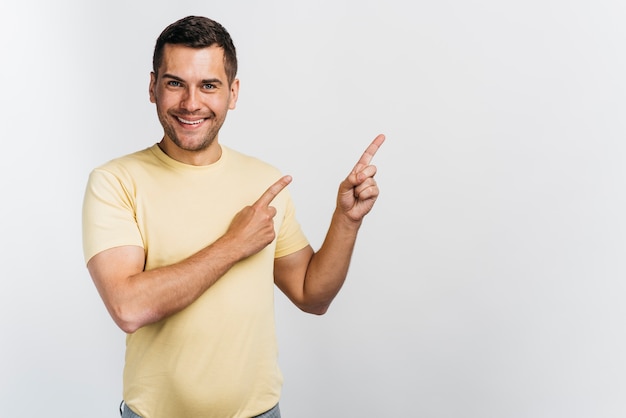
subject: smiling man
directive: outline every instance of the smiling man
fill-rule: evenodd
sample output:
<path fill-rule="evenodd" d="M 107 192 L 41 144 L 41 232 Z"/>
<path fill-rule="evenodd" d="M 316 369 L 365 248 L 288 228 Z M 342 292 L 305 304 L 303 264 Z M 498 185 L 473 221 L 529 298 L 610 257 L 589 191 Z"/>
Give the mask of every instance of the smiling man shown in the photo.
<path fill-rule="evenodd" d="M 274 284 L 303 312 L 324 314 L 344 283 L 359 227 L 380 193 L 374 178 L 377 169 L 369 163 L 384 140 L 382 134 L 374 139 L 347 177 L 340 183 L 336 206 L 325 241 L 317 251 L 312 250 L 295 217 L 295 210 L 286 187 L 292 180 L 268 164 L 221 145 L 217 137 L 229 111 L 236 107 L 239 89 L 235 48 L 227 31 L 219 23 L 204 17 L 189 16 L 166 27 L 156 42 L 149 91 L 165 134 L 160 142 L 138 152 L 115 159 L 93 170 L 88 180 L 83 207 L 83 232 L 84 254 L 88 270 L 109 313 L 120 328 L 128 334 L 123 382 L 123 417 L 165 418 L 182 417 L 223 418 L 280 417 L 279 406 L 282 378 L 278 365 L 274 320 L 273 294 Z"/>
<path fill-rule="evenodd" d="M 154 71 L 151 75 L 150 90 L 150 100 L 156 104 L 158 116 L 166 134 L 160 145 L 165 153 L 176 159 L 184 158 L 183 162 L 195 165 L 205 165 L 218 161 L 220 154 L 220 147 L 216 140 L 220 129 L 226 117 L 228 110 L 235 108 L 239 87 L 239 80 L 229 77 L 224 66 L 224 49 L 216 45 L 198 49 L 176 44 L 165 44 Z"/>

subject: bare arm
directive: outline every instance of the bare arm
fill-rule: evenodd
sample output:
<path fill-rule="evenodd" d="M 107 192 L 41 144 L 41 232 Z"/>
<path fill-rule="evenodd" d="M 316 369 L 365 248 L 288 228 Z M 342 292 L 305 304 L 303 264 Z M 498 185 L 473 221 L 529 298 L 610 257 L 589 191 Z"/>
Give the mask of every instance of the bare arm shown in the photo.
<path fill-rule="evenodd" d="M 145 257 L 143 248 L 135 246 L 122 246 L 103 251 L 90 259 L 87 266 L 97 288 L 109 312 L 119 327 L 130 334 L 145 325 L 156 322 L 183 309 L 192 303 L 239 261 L 259 252 L 275 239 L 273 219 L 277 211 L 270 204 L 274 197 L 291 182 L 291 177 L 284 176 L 271 186 L 253 205 L 245 207 L 236 215 L 225 234 L 213 243 L 179 263 L 144 272 Z"/>
<path fill-rule="evenodd" d="M 307 313 L 324 314 L 341 288 L 346 278 L 358 231 L 365 215 L 370 212 L 379 194 L 379 190 L 374 177 L 377 168 L 369 163 L 386 138 L 379 134 L 368 147 L 346 179 L 341 182 L 338 193 L 336 210 L 333 214 L 330 226 L 323 244 L 317 252 L 307 247 L 295 253 L 275 260 L 275 283 L 295 305 Z"/>

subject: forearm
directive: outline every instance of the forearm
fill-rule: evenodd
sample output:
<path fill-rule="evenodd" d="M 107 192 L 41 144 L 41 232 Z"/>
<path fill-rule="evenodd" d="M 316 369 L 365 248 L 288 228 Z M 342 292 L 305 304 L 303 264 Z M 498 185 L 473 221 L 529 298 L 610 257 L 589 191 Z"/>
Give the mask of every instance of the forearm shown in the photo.
<path fill-rule="evenodd" d="M 143 321 L 147 323 L 155 322 L 171 315 L 183 309 L 192 303 L 216 282 L 241 258 L 237 257 L 234 246 L 224 245 L 220 240 L 177 264 L 141 273 L 142 278 L 133 277 L 129 278 L 129 282 L 138 281 L 135 293 L 145 308 Z"/>
<path fill-rule="evenodd" d="M 369 163 L 385 138 L 383 135 L 378 135 L 365 151 L 350 174 L 340 183 L 337 198 L 337 206 L 324 242 L 315 254 L 310 246 L 275 260 L 274 278 L 276 284 L 296 306 L 307 313 L 324 314 L 341 288 L 346 278 L 358 231 L 364 218 L 371 210 L 379 194 L 378 187 L 374 179 L 377 169 Z"/>
<path fill-rule="evenodd" d="M 303 310 L 314 313 L 323 314 L 338 293 L 346 279 L 357 235 L 361 222 L 356 222 L 343 215 L 337 209 L 333 215 L 330 226 L 322 246 L 312 257 L 306 273 L 303 290 L 304 296 Z"/>
<path fill-rule="evenodd" d="M 131 333 L 144 326 L 158 321 L 180 311 L 191 304 L 216 282 L 238 261 L 243 258 L 233 240 L 224 237 L 179 263 L 143 272 L 143 266 L 135 266 L 136 273 L 120 277 L 113 286 L 102 283 L 97 286 L 113 319 L 126 332 Z M 99 275 L 111 277 L 107 271 L 103 271 L 103 266 L 107 265 L 112 266 L 107 268 L 132 271 L 133 267 L 120 260 L 119 253 L 111 255 L 116 258 L 116 263 L 112 263 L 105 259 L 100 260 L 97 265 L 89 267 L 95 279 Z"/>

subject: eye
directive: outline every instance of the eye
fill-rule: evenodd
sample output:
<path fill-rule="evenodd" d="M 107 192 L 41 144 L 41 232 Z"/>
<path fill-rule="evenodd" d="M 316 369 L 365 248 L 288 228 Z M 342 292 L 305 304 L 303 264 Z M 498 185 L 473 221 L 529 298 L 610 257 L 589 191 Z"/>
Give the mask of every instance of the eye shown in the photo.
<path fill-rule="evenodd" d="M 210 90 L 214 89 L 216 88 L 214 84 L 208 83 L 204 84 L 203 85 L 203 89 Z"/>
<path fill-rule="evenodd" d="M 173 87 L 180 87 L 182 85 L 179 81 L 173 80 L 171 80 L 167 82 L 167 85 Z"/>

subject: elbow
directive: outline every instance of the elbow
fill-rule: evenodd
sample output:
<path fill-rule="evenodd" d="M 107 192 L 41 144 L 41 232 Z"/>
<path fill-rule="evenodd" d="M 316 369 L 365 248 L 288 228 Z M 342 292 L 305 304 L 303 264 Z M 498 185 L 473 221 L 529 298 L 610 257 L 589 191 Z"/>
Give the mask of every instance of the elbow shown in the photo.
<path fill-rule="evenodd" d="M 135 312 L 131 309 L 124 309 L 121 307 L 110 307 L 109 312 L 116 325 L 124 332 L 127 334 L 131 334 L 135 332 L 140 328 L 147 324 L 147 322 L 142 320 L 142 316 L 137 312 Z"/>
<path fill-rule="evenodd" d="M 119 318 L 114 318 L 114 320 L 116 324 L 121 330 L 127 334 L 132 334 L 136 331 L 141 327 L 138 323 L 129 321 L 126 321 Z"/>
<path fill-rule="evenodd" d="M 306 311 L 307 313 L 318 316 L 322 316 L 323 315 L 327 312 L 328 308 L 316 308 L 318 309 L 314 309 Z"/>
<path fill-rule="evenodd" d="M 315 315 L 320 316 L 324 315 L 328 310 L 330 306 L 334 299 L 334 294 L 332 295 L 319 295 L 316 297 L 312 297 L 311 295 L 302 297 L 300 300 L 294 301 L 297 307 L 302 311 L 306 313 Z"/>
<path fill-rule="evenodd" d="M 325 314 L 328 310 L 330 303 L 323 303 L 325 304 L 307 305 L 302 305 L 298 306 L 300 310 L 306 313 L 314 315 L 321 316 Z"/>
<path fill-rule="evenodd" d="M 123 317 L 118 315 L 111 315 L 115 323 L 121 330 L 127 334 L 131 334 L 138 330 L 142 326 L 136 321 L 131 320 L 133 319 Z"/>

